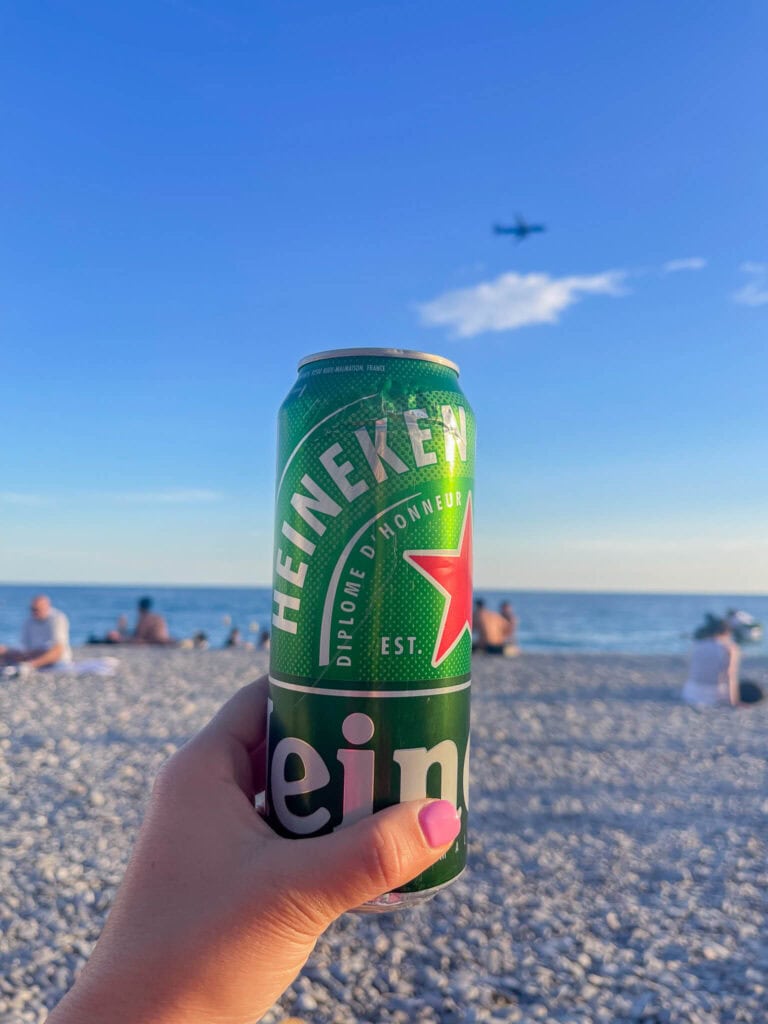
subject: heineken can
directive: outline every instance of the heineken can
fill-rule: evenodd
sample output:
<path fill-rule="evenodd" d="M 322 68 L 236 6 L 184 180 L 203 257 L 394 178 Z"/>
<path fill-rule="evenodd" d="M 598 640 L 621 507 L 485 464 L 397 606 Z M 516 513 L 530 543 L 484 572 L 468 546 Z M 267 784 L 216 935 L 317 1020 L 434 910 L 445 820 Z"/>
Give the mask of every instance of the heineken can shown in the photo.
<path fill-rule="evenodd" d="M 284 837 L 300 838 L 329 833 L 394 803 L 423 797 L 449 799 L 459 810 L 463 828 L 445 855 L 419 877 L 363 909 L 391 909 L 421 902 L 459 875 L 466 864 L 472 591 L 471 579 L 475 419 L 458 383 L 458 366 L 443 357 L 405 350 L 362 348 L 319 353 L 300 361 L 297 380 L 279 413 L 266 814 L 273 828 Z"/>

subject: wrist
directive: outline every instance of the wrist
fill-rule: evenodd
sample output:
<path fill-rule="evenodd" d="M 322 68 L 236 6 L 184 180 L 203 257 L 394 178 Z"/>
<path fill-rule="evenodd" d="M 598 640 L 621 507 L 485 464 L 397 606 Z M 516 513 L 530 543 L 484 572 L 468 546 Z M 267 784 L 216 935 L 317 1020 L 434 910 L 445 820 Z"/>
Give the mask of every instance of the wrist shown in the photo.
<path fill-rule="evenodd" d="M 97 1021 L 108 1021 L 112 1024 L 205 1024 L 192 1013 L 166 1005 L 140 983 L 135 985 L 127 984 L 125 978 L 116 978 L 112 981 L 83 976 L 75 984 L 47 1018 L 46 1024 L 93 1024 Z"/>

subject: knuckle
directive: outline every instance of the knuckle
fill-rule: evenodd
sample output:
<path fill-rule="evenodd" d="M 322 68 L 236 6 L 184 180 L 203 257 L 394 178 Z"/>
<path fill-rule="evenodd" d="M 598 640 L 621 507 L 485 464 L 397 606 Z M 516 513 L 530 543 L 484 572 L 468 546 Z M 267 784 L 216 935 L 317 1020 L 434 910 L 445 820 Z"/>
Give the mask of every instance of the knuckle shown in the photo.
<path fill-rule="evenodd" d="M 178 751 L 165 761 L 160 767 L 155 777 L 152 787 L 152 794 L 155 799 L 173 798 L 181 785 L 186 774 L 183 763 L 182 752 Z"/>
<path fill-rule="evenodd" d="M 366 851 L 365 858 L 365 866 L 372 883 L 384 892 L 401 884 L 405 881 L 404 876 L 405 851 L 393 833 L 380 825 L 371 831 L 370 844 Z"/>

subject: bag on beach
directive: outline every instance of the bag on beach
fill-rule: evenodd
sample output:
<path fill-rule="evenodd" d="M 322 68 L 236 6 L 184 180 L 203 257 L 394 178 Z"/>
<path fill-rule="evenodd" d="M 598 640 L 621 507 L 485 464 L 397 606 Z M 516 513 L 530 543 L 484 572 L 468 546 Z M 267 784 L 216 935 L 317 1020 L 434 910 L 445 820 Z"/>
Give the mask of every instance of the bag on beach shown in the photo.
<path fill-rule="evenodd" d="M 750 704 L 759 702 L 763 699 L 764 695 L 762 688 L 758 684 L 751 680 L 740 680 L 739 685 L 739 694 L 741 702 Z"/>

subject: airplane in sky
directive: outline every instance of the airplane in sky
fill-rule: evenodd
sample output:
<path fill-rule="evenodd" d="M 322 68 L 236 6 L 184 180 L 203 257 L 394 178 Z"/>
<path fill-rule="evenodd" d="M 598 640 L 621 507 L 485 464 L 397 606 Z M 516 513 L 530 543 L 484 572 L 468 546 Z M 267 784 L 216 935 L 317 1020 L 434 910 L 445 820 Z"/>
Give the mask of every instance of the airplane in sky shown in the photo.
<path fill-rule="evenodd" d="M 494 224 L 493 229 L 494 233 L 500 235 L 508 235 L 513 237 L 519 242 L 525 239 L 528 235 L 536 233 L 543 233 L 546 229 L 545 225 L 539 224 L 529 224 L 522 216 L 517 215 L 515 224 L 509 226 Z"/>

